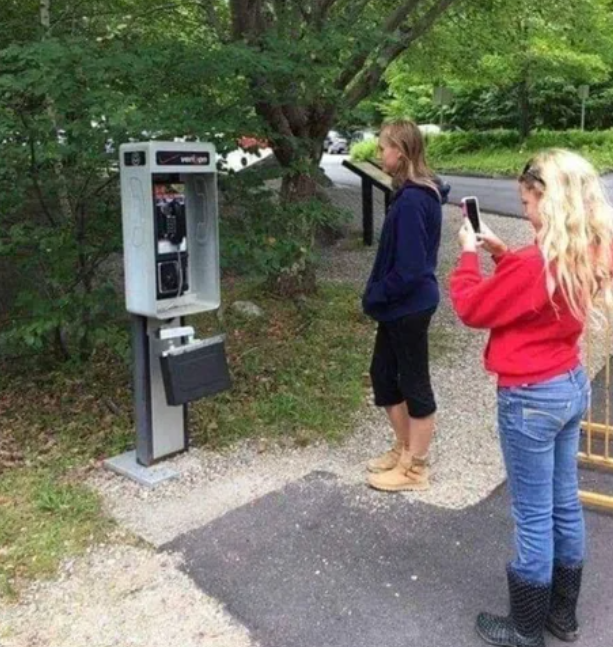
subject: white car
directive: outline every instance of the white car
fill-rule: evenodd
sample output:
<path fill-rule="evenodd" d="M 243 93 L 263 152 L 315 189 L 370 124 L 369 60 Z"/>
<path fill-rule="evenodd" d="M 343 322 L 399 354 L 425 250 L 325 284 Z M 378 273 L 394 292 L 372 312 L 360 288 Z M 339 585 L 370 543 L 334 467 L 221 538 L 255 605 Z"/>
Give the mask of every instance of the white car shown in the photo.
<path fill-rule="evenodd" d="M 361 130 L 354 132 L 351 138 L 352 144 L 370 140 L 377 139 L 378 133 L 370 129 Z"/>
<path fill-rule="evenodd" d="M 348 154 L 349 148 L 347 140 L 343 138 L 340 138 L 333 141 L 329 146 L 327 152 L 330 154 Z"/>
<path fill-rule="evenodd" d="M 423 124 L 421 125 L 417 125 L 423 135 L 435 135 L 439 134 L 443 131 L 440 126 L 435 124 Z"/>

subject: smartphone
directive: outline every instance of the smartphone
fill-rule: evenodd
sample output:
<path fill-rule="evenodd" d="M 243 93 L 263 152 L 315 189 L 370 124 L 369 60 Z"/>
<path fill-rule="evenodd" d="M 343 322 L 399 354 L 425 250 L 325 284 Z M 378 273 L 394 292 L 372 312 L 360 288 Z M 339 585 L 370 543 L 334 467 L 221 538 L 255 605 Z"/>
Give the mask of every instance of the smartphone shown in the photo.
<path fill-rule="evenodd" d="M 462 199 L 462 206 L 464 214 L 469 220 L 475 232 L 480 234 L 480 212 L 478 198 L 474 196 L 470 196 Z"/>

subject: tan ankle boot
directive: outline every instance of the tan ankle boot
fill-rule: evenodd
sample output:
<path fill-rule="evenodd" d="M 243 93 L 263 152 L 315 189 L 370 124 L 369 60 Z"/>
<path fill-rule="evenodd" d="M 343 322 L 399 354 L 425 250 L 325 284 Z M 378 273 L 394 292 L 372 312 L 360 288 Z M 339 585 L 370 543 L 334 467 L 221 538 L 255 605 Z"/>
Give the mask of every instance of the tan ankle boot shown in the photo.
<path fill-rule="evenodd" d="M 371 460 L 367 464 L 367 471 L 374 473 L 381 473 L 390 470 L 395 467 L 400 459 L 403 446 L 396 442 L 395 446 L 381 455 Z"/>
<path fill-rule="evenodd" d="M 394 468 L 382 473 L 369 475 L 368 480 L 368 484 L 375 489 L 392 492 L 426 490 L 430 487 L 429 478 L 429 470 L 427 457 L 423 458 L 412 457 L 408 452 L 403 451 L 400 459 Z"/>

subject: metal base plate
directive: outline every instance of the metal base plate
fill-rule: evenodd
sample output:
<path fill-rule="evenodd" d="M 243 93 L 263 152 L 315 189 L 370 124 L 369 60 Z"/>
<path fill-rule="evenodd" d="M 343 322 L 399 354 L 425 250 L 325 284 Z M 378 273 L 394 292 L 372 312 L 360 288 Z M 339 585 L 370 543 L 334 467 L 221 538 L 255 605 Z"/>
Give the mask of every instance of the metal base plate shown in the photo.
<path fill-rule="evenodd" d="M 149 467 L 145 467 L 139 464 L 136 460 L 136 452 L 132 450 L 118 456 L 105 460 L 103 464 L 108 469 L 120 475 L 131 479 L 142 485 L 152 488 L 169 479 L 178 478 L 179 472 L 161 465 L 157 465 Z"/>

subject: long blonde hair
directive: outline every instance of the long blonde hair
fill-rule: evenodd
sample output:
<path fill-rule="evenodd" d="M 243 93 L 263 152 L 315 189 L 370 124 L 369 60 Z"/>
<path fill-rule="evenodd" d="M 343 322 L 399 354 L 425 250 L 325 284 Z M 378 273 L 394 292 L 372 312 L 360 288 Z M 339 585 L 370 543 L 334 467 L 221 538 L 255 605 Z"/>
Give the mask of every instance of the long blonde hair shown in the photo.
<path fill-rule="evenodd" d="M 527 164 L 519 180 L 526 188 L 540 195 L 538 209 L 542 225 L 537 233 L 537 242 L 544 256 L 548 289 L 552 298 L 556 289 L 560 290 L 575 317 L 584 321 L 589 313 L 597 313 L 603 303 L 607 312 L 611 313 L 613 304 L 612 277 L 613 212 L 608 202 L 598 175 L 593 166 L 580 155 L 564 149 L 551 149 L 540 152 Z"/>
<path fill-rule="evenodd" d="M 435 175 L 429 167 L 426 160 L 424 139 L 417 125 L 408 119 L 384 123 L 379 136 L 379 141 L 393 147 L 399 151 L 400 155 L 398 168 L 392 180 L 394 188 L 398 188 L 408 181 L 431 188 L 440 197 L 440 191 L 435 181 Z"/>

